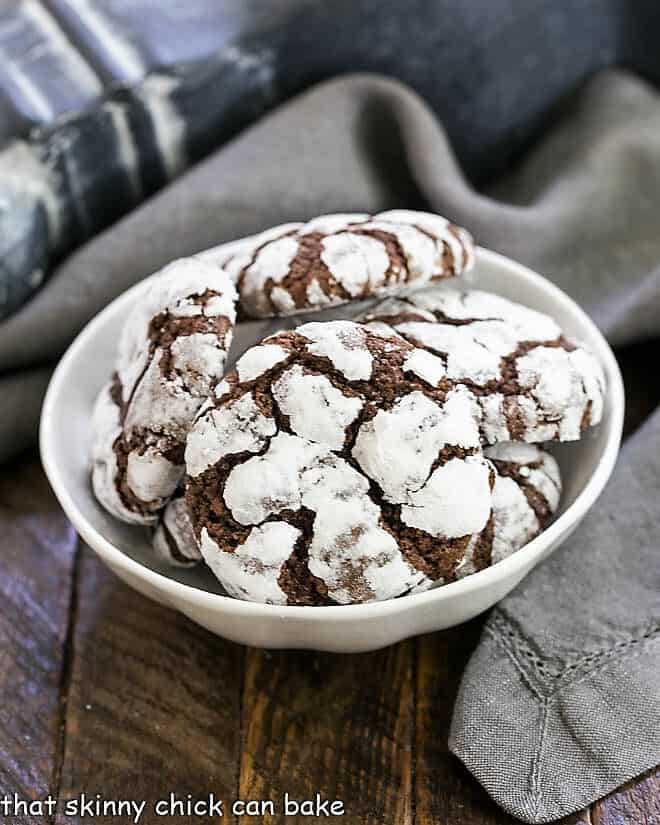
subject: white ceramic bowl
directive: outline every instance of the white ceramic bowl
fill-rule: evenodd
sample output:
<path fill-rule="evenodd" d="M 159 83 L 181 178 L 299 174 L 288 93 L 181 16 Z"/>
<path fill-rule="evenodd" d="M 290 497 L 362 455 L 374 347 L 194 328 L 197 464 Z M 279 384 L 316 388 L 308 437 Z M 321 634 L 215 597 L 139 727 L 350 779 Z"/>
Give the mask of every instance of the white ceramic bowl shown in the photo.
<path fill-rule="evenodd" d="M 479 249 L 472 285 L 510 298 L 554 316 L 568 335 L 582 340 L 601 360 L 608 384 L 603 422 L 580 441 L 551 448 L 561 466 L 564 490 L 558 517 L 541 535 L 510 557 L 488 569 L 432 591 L 383 602 L 346 606 L 318 607 L 271 606 L 238 600 L 222 595 L 220 586 L 205 567 L 182 571 L 163 566 L 152 557 L 147 531 L 115 521 L 94 501 L 89 478 L 90 422 L 94 399 L 111 372 L 120 327 L 145 282 L 121 295 L 86 326 L 61 360 L 51 380 L 43 408 L 40 438 L 43 464 L 58 500 L 82 538 L 120 578 L 144 595 L 176 609 L 218 635 L 253 646 L 303 648 L 342 652 L 356 652 L 376 649 L 413 635 L 446 628 L 470 619 L 498 602 L 534 567 L 569 536 L 593 504 L 609 478 L 618 454 L 625 402 L 622 379 L 612 351 L 591 320 L 566 294 L 536 273 L 493 252 Z M 239 327 L 234 357 L 274 325 L 268 322 Z"/>

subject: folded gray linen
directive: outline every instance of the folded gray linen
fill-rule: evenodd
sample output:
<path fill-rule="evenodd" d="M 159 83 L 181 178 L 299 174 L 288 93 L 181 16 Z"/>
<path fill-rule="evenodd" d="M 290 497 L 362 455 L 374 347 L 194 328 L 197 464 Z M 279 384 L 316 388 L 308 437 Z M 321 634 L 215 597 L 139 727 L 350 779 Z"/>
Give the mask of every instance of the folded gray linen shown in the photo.
<path fill-rule="evenodd" d="M 352 75 L 324 84 L 284 105 L 66 260 L 33 300 L 0 326 L 0 372 L 1 398 L 25 414 L 22 425 L 0 427 L 0 457 L 9 455 L 35 437 L 25 422 L 35 421 L 43 390 L 43 371 L 34 372 L 62 352 L 75 333 L 113 297 L 172 259 L 278 223 L 334 211 L 377 211 L 391 207 L 430 208 L 469 228 L 480 243 L 537 268 L 579 301 L 615 345 L 660 334 L 660 96 L 645 83 L 622 72 L 608 71 L 593 78 L 563 107 L 558 121 L 516 169 L 487 193 L 477 193 L 461 174 L 441 125 L 419 97 L 396 82 L 375 76 Z M 658 582 L 652 554 L 658 536 L 659 428 L 657 415 L 628 445 L 609 492 L 566 546 L 538 569 L 494 612 L 464 678 L 454 717 L 452 748 L 502 807 L 526 821 L 541 822 L 568 814 L 660 761 L 658 639 Z"/>
<path fill-rule="evenodd" d="M 660 310 L 660 235 L 657 231 L 657 210 L 660 199 L 660 98 L 648 85 L 622 72 L 607 71 L 597 76 L 564 106 L 564 115 L 514 172 L 487 194 L 476 192 L 462 176 L 440 123 L 417 95 L 395 81 L 368 75 L 351 75 L 323 84 L 281 107 L 68 258 L 29 304 L 0 324 L 0 388 L 5 396 L 3 372 L 42 366 L 60 354 L 80 328 L 111 299 L 170 260 L 280 222 L 309 218 L 322 212 L 354 210 L 375 211 L 396 206 L 429 207 L 470 228 L 479 242 L 537 268 L 577 299 L 616 345 L 657 333 Z M 19 389 L 23 409 L 38 409 L 41 394 Z M 24 447 L 26 441 L 0 439 L 0 458 Z"/>
<path fill-rule="evenodd" d="M 491 613 L 481 641 L 464 674 L 454 710 L 450 746 L 503 809 L 528 822 L 546 822 L 583 808 L 623 782 L 660 763 L 660 565 L 658 561 L 658 538 L 660 534 L 660 409 L 625 443 L 616 471 L 600 500 L 568 542 L 528 577 Z"/>

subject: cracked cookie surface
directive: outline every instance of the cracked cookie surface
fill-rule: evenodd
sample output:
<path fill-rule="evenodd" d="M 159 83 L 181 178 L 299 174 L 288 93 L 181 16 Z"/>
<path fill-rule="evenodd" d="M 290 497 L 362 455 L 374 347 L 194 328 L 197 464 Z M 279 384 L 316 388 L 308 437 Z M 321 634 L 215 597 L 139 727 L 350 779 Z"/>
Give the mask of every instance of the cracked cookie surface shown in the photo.
<path fill-rule="evenodd" d="M 127 319 L 121 334 L 116 369 L 111 382 L 101 392 L 95 406 L 93 428 L 92 482 L 97 499 L 114 516 L 130 523 L 152 524 L 175 490 L 184 472 L 183 461 L 185 438 L 196 413 L 223 374 L 235 317 L 236 291 L 229 278 L 217 265 L 190 258 L 173 262 L 152 282 Z"/>
<path fill-rule="evenodd" d="M 391 210 L 373 216 L 359 213 L 320 216 L 306 223 L 290 224 L 275 227 L 246 240 L 226 255 L 222 251 L 203 253 L 221 264 L 237 284 L 241 317 L 256 318 L 292 314 L 401 291 L 409 287 L 458 275 L 472 267 L 475 254 L 472 239 L 467 231 L 434 214 L 407 210 Z"/>
<path fill-rule="evenodd" d="M 503 560 L 518 550 L 542 532 L 548 525 L 558 509 L 562 488 L 559 466 L 553 456 L 536 445 L 517 442 L 507 442 L 484 449 L 484 454 L 494 465 L 496 472 L 495 484 L 493 488 L 491 520 L 487 529 L 471 543 L 454 574 L 456 578 L 462 578 Z"/>
<path fill-rule="evenodd" d="M 496 473 L 492 493 L 490 518 L 481 532 L 473 536 L 452 575 L 434 582 L 434 586 L 465 577 L 501 561 L 520 549 L 544 530 L 555 515 L 560 501 L 562 486 L 559 467 L 554 457 L 537 446 L 518 442 L 508 442 L 484 449 L 484 455 L 493 463 Z M 183 496 L 180 491 L 169 503 L 161 515 L 153 536 L 153 544 L 156 556 L 172 566 L 189 566 L 199 563 L 202 559 Z M 408 593 L 421 592 L 429 587 L 424 579 L 418 586 L 412 586 Z"/>
<path fill-rule="evenodd" d="M 463 387 L 438 386 L 430 380 L 436 358 L 399 339 L 383 336 L 353 322 L 307 323 L 293 332 L 278 333 L 245 353 L 201 410 L 188 437 L 186 452 L 186 502 L 204 559 L 230 594 L 244 599 L 283 604 L 341 604 L 390 598 L 452 576 L 473 537 L 488 525 L 495 474 L 491 463 L 483 457 L 469 394 Z"/>
<path fill-rule="evenodd" d="M 464 291 L 444 286 L 424 289 L 404 297 L 386 299 L 359 319 L 375 330 L 391 335 L 395 334 L 438 358 L 442 364 L 441 378 L 468 388 L 480 410 L 480 429 L 483 444 L 492 444 L 513 440 L 532 442 L 578 440 L 586 428 L 601 422 L 606 381 L 598 361 L 586 348 L 566 338 L 557 323 L 546 315 L 490 293 L 479 291 Z"/>

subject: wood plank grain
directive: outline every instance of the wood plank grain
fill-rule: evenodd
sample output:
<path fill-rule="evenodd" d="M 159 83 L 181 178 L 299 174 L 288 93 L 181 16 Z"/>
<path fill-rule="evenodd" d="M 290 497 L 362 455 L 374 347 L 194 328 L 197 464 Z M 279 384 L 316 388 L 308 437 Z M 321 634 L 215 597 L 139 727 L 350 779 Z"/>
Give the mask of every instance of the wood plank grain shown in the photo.
<path fill-rule="evenodd" d="M 248 651 L 243 713 L 245 734 L 241 766 L 240 791 L 242 799 L 270 799 L 278 803 L 275 814 L 249 821 L 270 823 L 319 821 L 301 816 L 283 817 L 281 801 L 286 792 L 295 800 L 312 799 L 317 792 L 327 799 L 345 802 L 344 820 L 352 825 L 410 825 L 412 821 L 411 790 L 413 763 L 412 751 L 414 694 L 413 663 L 414 642 L 405 642 L 385 650 L 355 657 L 307 652 L 270 652 L 254 650 Z"/>
<path fill-rule="evenodd" d="M 74 532 L 61 513 L 34 456 L 27 456 L 2 468 L 0 478 L 0 654 L 0 792 L 9 795 L 17 794 L 21 799 L 43 799 L 50 792 L 56 767 L 56 756 L 60 722 L 60 697 L 74 560 L 77 542 Z M 43 822 L 42 817 L 25 815 L 20 821 L 26 825 Z"/>
<path fill-rule="evenodd" d="M 415 804 L 416 810 L 415 825 L 440 825 L 446 823 L 453 825 L 493 825 L 517 822 L 501 811 L 448 748 L 448 737 L 454 702 L 461 676 L 468 659 L 477 643 L 484 620 L 479 618 L 462 626 L 418 638 L 417 652 L 416 760 Z"/>
<path fill-rule="evenodd" d="M 242 648 L 213 636 L 181 616 L 142 597 L 117 580 L 86 547 L 82 554 L 77 600 L 77 618 L 73 641 L 73 655 L 68 695 L 58 820 L 59 824 L 88 821 L 62 811 L 62 803 L 80 795 L 101 793 L 104 799 L 146 800 L 148 805 L 140 824 L 190 822 L 190 816 L 156 817 L 152 806 L 173 791 L 184 802 L 190 793 L 195 800 L 206 799 L 210 793 L 223 800 L 234 799 L 237 790 L 240 734 L 240 705 L 244 652 Z M 94 823 L 116 823 L 118 819 L 100 817 Z"/>
<path fill-rule="evenodd" d="M 593 805 L 591 811 L 591 820 L 590 825 L 658 825 L 660 821 L 660 767 L 646 773 Z"/>

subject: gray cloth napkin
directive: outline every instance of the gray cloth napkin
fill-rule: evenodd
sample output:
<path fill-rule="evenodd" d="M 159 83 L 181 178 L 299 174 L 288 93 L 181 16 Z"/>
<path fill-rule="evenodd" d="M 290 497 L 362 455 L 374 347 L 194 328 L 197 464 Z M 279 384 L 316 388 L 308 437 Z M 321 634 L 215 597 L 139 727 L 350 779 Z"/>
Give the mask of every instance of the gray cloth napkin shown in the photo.
<path fill-rule="evenodd" d="M 660 565 L 657 554 L 660 531 L 660 409 L 625 445 L 610 484 L 578 530 L 547 562 L 541 565 L 491 612 L 481 641 L 464 674 L 454 710 L 449 746 L 506 811 L 528 822 L 547 822 L 582 808 L 660 761 Z"/>
<path fill-rule="evenodd" d="M 0 370 L 14 370 L 12 380 L 0 379 L 0 393 L 29 418 L 41 400 L 43 373 L 33 371 L 60 353 L 85 322 L 116 295 L 169 260 L 276 223 L 332 211 L 373 211 L 397 206 L 430 207 L 471 228 L 479 242 L 536 267 L 577 298 L 615 344 L 660 333 L 660 98 L 648 85 L 623 73 L 607 72 L 591 80 L 565 107 L 557 124 L 509 177 L 487 194 L 477 193 L 461 175 L 440 124 L 420 99 L 400 84 L 375 76 L 348 76 L 316 88 L 273 113 L 68 259 L 32 301 L 0 326 Z M 652 632 L 659 622 L 657 568 L 650 555 L 658 534 L 658 425 L 651 422 L 628 447 L 609 492 L 578 533 L 495 611 L 463 681 L 453 726 L 452 747 L 501 806 L 523 819 L 540 822 L 572 812 L 659 761 L 657 642 Z M 22 443 L 18 430 L 4 423 L 0 433 L 0 454 L 7 455 Z M 16 382 L 16 370 L 24 370 L 32 381 Z"/>

